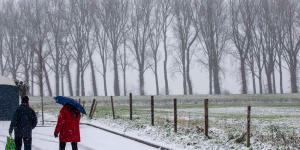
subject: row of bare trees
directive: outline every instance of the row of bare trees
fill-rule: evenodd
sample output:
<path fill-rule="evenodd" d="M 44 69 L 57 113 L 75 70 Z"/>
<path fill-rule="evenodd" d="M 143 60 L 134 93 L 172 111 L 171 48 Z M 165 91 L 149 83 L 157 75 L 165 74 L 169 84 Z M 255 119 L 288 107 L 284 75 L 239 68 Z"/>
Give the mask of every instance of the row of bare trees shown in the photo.
<path fill-rule="evenodd" d="M 155 79 L 156 94 L 170 94 L 169 79 L 170 73 L 179 72 L 182 76 L 182 82 L 183 94 L 193 94 L 193 82 L 191 76 L 192 64 L 199 63 L 206 68 L 209 76 L 209 94 L 221 94 L 221 74 L 224 67 L 223 60 L 232 57 L 239 61 L 239 70 L 241 85 L 241 93 L 246 94 L 250 91 L 249 81 L 251 81 L 253 94 L 265 92 L 263 81 L 266 80 L 267 86 L 267 93 L 276 93 L 276 82 L 279 82 L 280 93 L 284 92 L 283 87 L 284 69 L 289 70 L 291 93 L 298 93 L 298 55 L 300 47 L 300 3 L 295 0 L 21 0 L 2 0 L 0 12 L 0 71 L 2 76 L 10 76 L 14 79 L 21 79 L 30 85 L 30 94 L 43 96 L 46 89 L 48 95 L 66 95 L 66 91 L 72 96 L 86 96 L 86 84 L 90 85 L 93 95 L 98 95 L 98 86 L 103 86 L 105 96 L 108 95 L 107 77 L 111 66 L 113 74 L 113 83 L 114 95 L 127 95 L 127 69 L 137 69 L 140 95 L 146 94 L 145 87 L 145 71 L 151 70 Z M 164 82 L 159 82 L 159 74 L 162 74 Z M 100 74 L 102 83 L 96 82 Z M 39 86 L 39 94 L 35 90 L 35 86 Z M 159 72 L 161 61 L 163 72 Z M 85 80 L 90 75 L 91 81 Z M 159 92 L 163 86 L 164 93 Z M 123 87 L 120 87 L 120 76 Z M 51 82 L 52 77 L 56 80 Z M 275 75 L 279 75 L 278 80 Z M 55 91 L 51 91 L 54 86 Z"/>

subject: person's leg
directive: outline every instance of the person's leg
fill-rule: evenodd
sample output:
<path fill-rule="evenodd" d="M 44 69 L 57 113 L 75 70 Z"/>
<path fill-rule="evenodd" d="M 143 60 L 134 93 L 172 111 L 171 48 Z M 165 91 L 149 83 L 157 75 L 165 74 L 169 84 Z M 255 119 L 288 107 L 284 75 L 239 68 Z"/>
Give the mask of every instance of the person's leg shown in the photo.
<path fill-rule="evenodd" d="M 73 142 L 71 143 L 72 147 L 72 150 L 78 150 L 77 143 L 78 142 Z"/>
<path fill-rule="evenodd" d="M 24 144 L 24 150 L 31 150 L 32 142 L 32 138 L 23 138 Z"/>
<path fill-rule="evenodd" d="M 22 137 L 15 137 L 14 142 L 15 140 L 16 150 L 21 150 L 22 146 Z"/>
<path fill-rule="evenodd" d="M 66 142 L 60 142 L 59 146 L 59 150 L 65 150 L 66 144 Z"/>

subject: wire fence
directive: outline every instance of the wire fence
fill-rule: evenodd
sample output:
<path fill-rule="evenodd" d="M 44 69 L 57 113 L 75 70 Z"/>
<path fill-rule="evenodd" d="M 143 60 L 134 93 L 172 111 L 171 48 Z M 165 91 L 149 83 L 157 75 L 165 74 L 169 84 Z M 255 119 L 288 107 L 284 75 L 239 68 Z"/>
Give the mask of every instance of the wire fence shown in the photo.
<path fill-rule="evenodd" d="M 75 97 L 85 108 L 88 114 L 94 114 L 89 118 L 110 118 L 127 120 L 146 125 L 152 125 L 162 127 L 170 127 L 175 132 L 197 132 L 202 133 L 208 136 L 216 136 L 216 134 L 221 134 L 226 135 L 228 139 L 235 139 L 236 142 L 244 142 L 248 143 L 248 139 L 254 136 L 258 140 L 264 142 L 270 142 L 279 146 L 282 145 L 299 148 L 300 146 L 300 102 L 299 97 L 292 95 L 283 95 L 279 96 L 275 95 L 253 96 L 222 96 L 218 97 L 208 96 L 204 97 L 190 96 L 152 96 L 138 96 L 132 95 L 132 99 L 130 96 L 116 97 Z M 54 100 L 50 98 L 44 98 L 44 108 L 45 112 L 58 112 L 61 107 L 59 104 L 55 104 Z M 39 98 L 33 96 L 32 101 L 32 106 L 40 113 L 41 104 Z M 93 108 L 93 100 L 98 104 Z M 205 99 L 209 100 L 205 108 Z M 205 112 L 207 112 L 207 121 L 205 116 Z M 249 111 L 249 106 L 251 106 L 251 111 Z"/>

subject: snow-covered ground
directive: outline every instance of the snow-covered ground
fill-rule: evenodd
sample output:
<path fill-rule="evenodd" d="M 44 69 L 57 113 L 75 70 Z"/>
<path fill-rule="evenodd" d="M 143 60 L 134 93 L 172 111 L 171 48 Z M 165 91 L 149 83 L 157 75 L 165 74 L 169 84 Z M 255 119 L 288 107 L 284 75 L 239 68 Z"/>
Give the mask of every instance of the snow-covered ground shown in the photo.
<path fill-rule="evenodd" d="M 123 149 L 134 150 L 154 150 L 155 148 L 150 147 L 146 145 L 121 137 L 104 131 L 83 125 L 80 126 L 81 134 L 81 141 L 78 146 L 80 150 L 119 150 Z M 58 149 L 58 139 L 53 137 L 54 126 L 50 125 L 51 126 L 43 127 L 38 127 L 33 130 L 33 150 L 53 150 Z M 5 149 L 5 144 L 8 133 L 9 122 L 0 122 L 0 150 Z M 67 150 L 72 149 L 68 143 Z"/>

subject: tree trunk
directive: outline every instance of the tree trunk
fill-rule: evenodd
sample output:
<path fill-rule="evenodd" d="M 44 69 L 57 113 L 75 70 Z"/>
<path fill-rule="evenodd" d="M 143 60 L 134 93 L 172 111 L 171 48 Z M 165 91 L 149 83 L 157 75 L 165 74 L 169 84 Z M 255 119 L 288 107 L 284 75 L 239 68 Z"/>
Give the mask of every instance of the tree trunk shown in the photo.
<path fill-rule="evenodd" d="M 290 76 L 291 88 L 291 92 L 294 93 L 298 93 L 297 80 L 297 59 L 296 57 L 298 56 L 291 56 L 295 58 L 289 59 L 292 60 L 292 64 L 291 62 L 289 69 L 290 69 Z"/>
<path fill-rule="evenodd" d="M 156 90 L 156 95 L 159 95 L 159 88 L 158 75 L 158 71 L 157 67 L 158 69 L 157 63 L 157 59 L 155 56 L 154 63 L 155 67 L 155 71 L 154 72 L 155 76 Z"/>
<path fill-rule="evenodd" d="M 118 69 L 117 54 L 117 48 L 118 47 L 114 46 L 113 51 L 113 60 L 114 76 L 114 92 L 115 96 L 120 96 L 119 80 L 118 73 Z"/>
<path fill-rule="evenodd" d="M 242 83 L 242 94 L 247 94 L 247 80 L 246 75 L 245 64 L 245 60 L 242 58 L 241 57 L 240 64 L 241 77 Z"/>
<path fill-rule="evenodd" d="M 77 62 L 77 70 L 76 74 L 77 72 L 76 77 L 76 96 L 80 96 L 80 64 L 78 59 Z"/>
<path fill-rule="evenodd" d="M 262 81 L 262 71 L 260 68 L 259 73 L 259 77 L 258 75 L 259 82 L 259 86 L 260 94 L 263 94 L 263 90 Z"/>
<path fill-rule="evenodd" d="M 43 63 L 44 65 L 43 60 L 41 49 L 39 49 L 37 53 L 39 54 L 37 54 L 38 56 L 38 63 L 39 61 L 38 66 L 38 71 L 37 71 L 38 76 L 39 92 L 41 93 L 39 93 L 42 98 L 44 96 L 43 87 Z M 41 48 L 40 46 L 39 48 Z"/>
<path fill-rule="evenodd" d="M 252 64 L 251 67 L 252 81 L 253 89 L 253 93 L 256 94 L 257 93 L 256 90 L 256 84 L 255 75 L 254 64 Z"/>
<path fill-rule="evenodd" d="M 103 71 L 103 76 L 104 88 L 104 92 L 105 96 L 108 96 L 107 87 L 107 82 L 106 75 L 106 71 L 107 70 Z"/>
<path fill-rule="evenodd" d="M 62 72 L 61 77 L 61 95 L 64 96 L 65 96 L 64 87 L 64 76 Z"/>
<path fill-rule="evenodd" d="M 268 93 L 271 94 L 273 93 L 272 86 L 272 72 L 268 69 L 266 69 L 266 75 L 267 81 Z"/>
<path fill-rule="evenodd" d="M 97 87 L 96 79 L 95 74 L 94 63 L 93 65 L 92 55 L 89 49 L 89 58 L 91 70 L 92 82 L 93 92 L 94 96 L 98 96 Z"/>
<path fill-rule="evenodd" d="M 189 95 L 193 95 L 193 87 L 190 74 L 190 58 L 189 54 L 190 56 L 189 51 L 188 49 L 187 59 L 187 63 L 186 72 L 187 81 L 189 90 Z"/>
<path fill-rule="evenodd" d="M 61 60 L 59 60 L 60 58 L 59 54 L 60 56 L 60 54 L 56 38 L 55 40 L 56 54 L 56 59 L 54 60 L 58 61 L 54 63 L 55 65 L 55 90 L 56 90 L 55 94 L 58 95 L 59 95 L 59 90 L 60 92 L 59 86 L 60 88 L 59 78 L 60 80 L 59 73 L 59 65 Z"/>
<path fill-rule="evenodd" d="M 280 85 L 280 93 L 283 94 L 283 81 L 282 68 L 282 60 L 280 56 L 278 59 L 279 71 Z"/>
<path fill-rule="evenodd" d="M 167 41 L 167 36 L 165 32 L 163 37 L 164 51 L 164 73 L 165 89 L 165 94 L 168 95 L 169 95 L 169 91 L 168 76 L 167 66 L 168 58 L 167 44 L 166 39 Z"/>
<path fill-rule="evenodd" d="M 84 77 L 84 70 L 85 69 L 81 68 L 81 80 L 80 78 L 81 82 L 81 96 L 85 96 L 85 90 Z"/>
<path fill-rule="evenodd" d="M 70 60 L 67 60 L 67 63 L 65 67 L 67 68 L 65 68 L 66 70 L 67 78 L 68 82 L 69 92 L 70 96 L 75 96 L 73 95 L 72 80 L 70 70 Z"/>
<path fill-rule="evenodd" d="M 43 69 L 46 81 L 48 92 L 49 96 L 52 97 L 52 91 L 49 78 L 48 73 L 46 69 L 46 67 L 45 62 L 43 65 Z"/>
<path fill-rule="evenodd" d="M 55 87 L 56 93 L 55 91 L 56 95 L 59 95 L 59 88 L 60 84 L 59 81 L 60 77 L 59 76 L 59 71 L 58 64 L 56 64 L 55 67 Z"/>
<path fill-rule="evenodd" d="M 41 99 L 42 113 L 42 123 L 44 126 L 44 103 L 43 99 L 44 95 L 43 82 L 43 63 L 44 65 L 42 54 L 42 46 L 43 45 L 39 44 L 39 49 L 37 50 L 38 52 L 37 51 L 38 59 L 38 78 L 39 90 Z"/>
<path fill-rule="evenodd" d="M 124 40 L 124 50 L 123 48 L 124 52 L 123 60 L 124 58 L 123 62 L 124 61 L 123 76 L 123 84 L 124 96 L 128 95 L 127 94 L 127 88 L 126 83 L 127 85 L 126 78 L 127 62 L 126 47 L 126 40 Z"/>
<path fill-rule="evenodd" d="M 213 93 L 212 88 L 213 90 L 212 86 L 213 82 L 213 78 L 211 77 L 213 77 L 212 72 L 212 67 L 211 58 L 209 58 L 209 63 L 208 67 L 209 71 L 209 94 L 212 95 Z"/>
<path fill-rule="evenodd" d="M 25 77 L 25 82 L 28 86 L 29 82 L 29 80 L 30 76 L 29 78 L 30 74 L 29 76 L 30 70 L 29 72 L 30 67 L 28 67 L 29 65 L 27 61 L 27 66 L 24 67 L 24 69 L 25 73 L 24 71 Z M 27 89 L 27 93 L 29 93 L 29 89 Z"/>
<path fill-rule="evenodd" d="M 35 68 L 33 60 L 34 58 L 34 53 L 31 53 L 30 64 L 31 62 L 31 96 L 34 96 L 34 68 Z"/>
<path fill-rule="evenodd" d="M 218 63 L 214 63 L 213 70 L 213 74 L 214 84 L 214 88 L 215 94 L 221 94 L 220 86 L 219 79 L 219 70 Z"/>
<path fill-rule="evenodd" d="M 140 95 L 145 95 L 144 86 L 144 69 L 140 64 L 139 71 L 139 81 Z"/>
<path fill-rule="evenodd" d="M 273 94 L 276 94 L 276 83 L 275 80 L 276 82 L 275 75 L 275 71 L 274 69 L 272 73 L 273 85 Z"/>
<path fill-rule="evenodd" d="M 184 95 L 187 95 L 187 91 L 186 78 L 186 71 L 185 58 L 185 54 L 183 54 L 182 63 L 183 78 L 183 87 Z"/>
<path fill-rule="evenodd" d="M 12 69 L 12 75 L 14 80 L 17 80 L 17 71 L 14 67 L 14 69 Z"/>
<path fill-rule="evenodd" d="M 124 96 L 128 95 L 127 94 L 127 89 L 126 82 L 127 84 L 126 77 L 126 68 L 124 68 L 123 73 L 123 84 Z"/>

